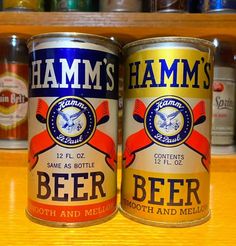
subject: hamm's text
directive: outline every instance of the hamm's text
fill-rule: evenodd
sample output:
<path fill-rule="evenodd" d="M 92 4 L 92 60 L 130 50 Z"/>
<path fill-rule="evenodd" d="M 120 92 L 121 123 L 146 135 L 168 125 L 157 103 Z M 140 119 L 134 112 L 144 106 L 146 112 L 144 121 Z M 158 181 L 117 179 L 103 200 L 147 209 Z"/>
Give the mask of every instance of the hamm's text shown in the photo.
<path fill-rule="evenodd" d="M 177 87 L 186 88 L 196 88 L 209 89 L 211 85 L 210 80 L 211 68 L 212 70 L 211 64 L 205 61 L 203 57 L 199 60 L 190 63 L 187 59 L 175 59 L 170 63 L 163 59 L 159 59 L 155 60 L 153 59 L 141 61 L 136 61 L 129 64 L 128 73 L 128 77 L 127 79 L 129 84 L 128 89 L 134 89 L 152 87 L 150 88 L 161 87 L 168 87 L 179 88 Z M 204 77 L 203 81 L 200 81 L 199 76 L 200 72 L 204 74 Z"/>
<path fill-rule="evenodd" d="M 36 60 L 31 63 L 31 89 L 37 89 L 60 88 L 85 89 L 102 90 L 113 91 L 115 87 L 115 64 L 111 63 L 110 64 L 106 58 L 100 61 L 96 61 L 95 63 L 91 64 L 90 60 L 82 59 L 73 59 L 71 64 L 65 58 L 61 59 L 54 59 Z"/>

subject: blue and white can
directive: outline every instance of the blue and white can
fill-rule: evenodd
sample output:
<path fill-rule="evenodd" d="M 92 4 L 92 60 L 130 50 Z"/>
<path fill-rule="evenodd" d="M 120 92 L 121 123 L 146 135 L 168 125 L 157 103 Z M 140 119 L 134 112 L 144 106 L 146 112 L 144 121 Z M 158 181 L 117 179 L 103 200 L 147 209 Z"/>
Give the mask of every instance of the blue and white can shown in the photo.
<path fill-rule="evenodd" d="M 206 0 L 205 6 L 206 12 L 236 12 L 236 1 L 234 0 L 208 0 L 207 2 Z"/>
<path fill-rule="evenodd" d="M 72 227 L 83 226 L 100 223 L 112 217 L 117 210 L 116 201 L 117 126 L 118 104 L 118 63 L 119 45 L 108 38 L 88 34 L 70 33 L 51 33 L 34 36 L 28 42 L 30 56 L 29 115 L 29 160 L 28 183 L 28 201 L 27 214 L 30 219 L 38 223 L 59 227 Z"/>

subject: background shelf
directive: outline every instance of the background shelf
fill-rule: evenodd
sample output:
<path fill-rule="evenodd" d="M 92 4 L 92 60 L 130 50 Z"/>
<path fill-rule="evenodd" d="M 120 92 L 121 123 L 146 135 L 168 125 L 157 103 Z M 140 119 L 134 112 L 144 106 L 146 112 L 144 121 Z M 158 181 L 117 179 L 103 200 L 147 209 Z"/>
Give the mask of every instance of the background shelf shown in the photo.
<path fill-rule="evenodd" d="M 84 32 L 109 36 L 114 36 L 124 43 L 137 39 L 153 36 L 159 36 L 174 35 L 198 37 L 209 35 L 227 35 L 236 36 L 236 15 L 232 14 L 171 14 L 149 13 L 93 13 L 80 12 L 70 13 L 57 12 L 53 13 L 39 12 L 29 12 L 25 13 L 19 12 L 0 12 L 0 32 L 18 32 L 32 35 L 33 34 L 56 31 L 67 31 Z"/>

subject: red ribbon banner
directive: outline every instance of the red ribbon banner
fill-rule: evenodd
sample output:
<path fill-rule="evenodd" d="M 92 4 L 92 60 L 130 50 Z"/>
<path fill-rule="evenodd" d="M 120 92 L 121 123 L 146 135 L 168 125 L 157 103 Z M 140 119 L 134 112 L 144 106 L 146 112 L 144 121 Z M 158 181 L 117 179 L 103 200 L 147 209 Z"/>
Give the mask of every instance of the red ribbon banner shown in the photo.
<path fill-rule="evenodd" d="M 135 154 L 140 151 L 146 148 L 154 143 L 148 136 L 144 128 L 143 129 L 129 136 L 126 141 L 124 150 L 123 159 L 125 160 L 125 164 L 124 164 L 126 168 L 132 164 L 135 158 Z M 205 168 L 209 171 L 210 159 L 210 144 L 207 138 L 197 131 L 194 128 L 191 134 L 185 143 L 188 147 L 200 154 L 202 157 L 201 161 Z M 193 125 L 195 126 L 202 123 L 206 120 L 205 105 L 204 101 L 200 101 L 193 109 L 193 115 L 194 121 Z M 144 122 L 144 116 L 146 111 L 146 107 L 144 103 L 140 100 L 136 99 L 133 113 L 133 117 L 137 122 L 142 123 Z"/>
<path fill-rule="evenodd" d="M 106 155 L 105 160 L 109 167 L 113 170 L 115 170 L 117 158 L 116 160 L 116 149 L 115 144 L 112 138 L 98 129 L 96 129 L 94 134 L 92 138 L 87 142 L 90 146 Z M 38 155 L 50 149 L 56 145 L 54 141 L 50 136 L 47 130 L 44 131 L 36 135 L 31 139 L 29 147 L 29 158 L 28 156 L 29 161 L 30 169 L 34 168 L 38 161 Z M 106 123 L 109 119 L 109 108 L 108 101 L 104 101 L 97 107 L 96 112 L 97 122 L 97 126 Z M 44 100 L 40 99 L 38 101 L 38 106 L 36 112 L 36 117 L 38 121 L 44 124 L 46 123 L 47 112 L 49 108 L 47 104 Z"/>

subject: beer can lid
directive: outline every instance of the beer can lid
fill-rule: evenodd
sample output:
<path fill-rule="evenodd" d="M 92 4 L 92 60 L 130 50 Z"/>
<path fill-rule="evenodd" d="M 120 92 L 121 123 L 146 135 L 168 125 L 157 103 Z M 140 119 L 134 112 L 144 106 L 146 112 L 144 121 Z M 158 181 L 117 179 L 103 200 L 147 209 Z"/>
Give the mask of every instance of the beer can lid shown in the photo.
<path fill-rule="evenodd" d="M 59 41 L 57 40 L 64 41 L 70 41 L 80 43 L 90 43 L 100 45 L 109 50 L 115 54 L 119 55 L 120 53 L 121 47 L 118 41 L 117 41 L 113 38 L 97 35 L 85 33 L 69 32 L 53 32 L 49 33 L 44 33 L 33 36 L 29 39 L 27 43 L 29 51 L 30 52 L 32 52 L 37 45 L 44 42 Z"/>
<path fill-rule="evenodd" d="M 156 37 L 138 40 L 127 44 L 124 47 L 124 52 L 126 53 L 133 52 L 138 50 L 147 48 L 152 47 L 169 45 L 173 45 L 173 47 L 182 46 L 186 47 L 190 47 L 205 51 L 209 51 L 212 55 L 214 53 L 215 49 L 214 45 L 209 41 L 204 39 L 189 37 L 172 36 L 168 36 L 166 37 Z"/>

